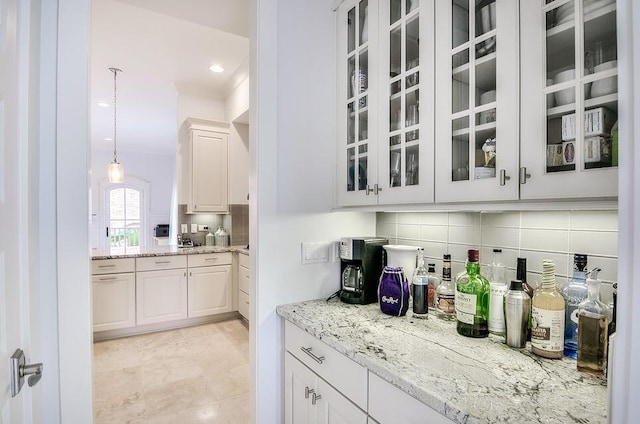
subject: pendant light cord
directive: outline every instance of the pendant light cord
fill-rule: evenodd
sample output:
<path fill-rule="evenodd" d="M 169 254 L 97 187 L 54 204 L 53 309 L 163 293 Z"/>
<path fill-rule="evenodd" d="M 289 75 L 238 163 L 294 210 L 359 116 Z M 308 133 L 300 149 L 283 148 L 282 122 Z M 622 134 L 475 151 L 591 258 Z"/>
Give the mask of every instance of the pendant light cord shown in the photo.
<path fill-rule="evenodd" d="M 113 100 L 114 122 L 114 128 L 113 133 L 114 133 L 113 137 L 114 149 L 113 156 L 114 154 L 114 163 L 117 163 L 117 151 L 116 147 L 117 143 L 117 123 L 116 114 L 117 108 L 116 104 L 117 96 L 117 86 L 116 82 L 117 78 L 117 73 L 122 71 L 117 68 L 109 68 L 109 70 L 113 72 L 114 76 L 114 89 Z"/>

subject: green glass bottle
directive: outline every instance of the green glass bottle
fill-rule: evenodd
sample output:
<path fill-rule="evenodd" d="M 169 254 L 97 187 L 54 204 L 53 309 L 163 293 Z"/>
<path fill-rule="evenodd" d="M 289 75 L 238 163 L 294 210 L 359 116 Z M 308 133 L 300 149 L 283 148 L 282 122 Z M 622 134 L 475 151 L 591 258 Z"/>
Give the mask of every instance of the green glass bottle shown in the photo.
<path fill-rule="evenodd" d="M 479 253 L 479 249 L 470 249 L 468 252 L 468 258 L 465 272 L 457 276 L 456 281 L 456 286 L 455 301 L 457 324 L 457 332 L 463 336 L 479 338 L 489 336 L 488 324 L 490 285 L 488 280 L 480 274 Z"/>

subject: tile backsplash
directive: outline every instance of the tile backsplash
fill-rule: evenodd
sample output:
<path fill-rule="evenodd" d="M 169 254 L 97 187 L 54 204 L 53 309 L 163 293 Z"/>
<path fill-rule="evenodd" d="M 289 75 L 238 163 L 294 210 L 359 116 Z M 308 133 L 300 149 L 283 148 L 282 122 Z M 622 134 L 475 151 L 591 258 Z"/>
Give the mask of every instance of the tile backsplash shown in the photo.
<path fill-rule="evenodd" d="M 222 226 L 230 236 L 230 242 L 232 246 L 248 244 L 249 225 L 248 222 L 248 205 L 239 205 L 231 204 L 229 207 L 229 214 L 198 213 L 190 214 L 186 214 L 186 205 L 178 205 L 178 225 L 183 224 L 193 224 L 206 225 L 210 227 L 212 233 L 216 231 L 218 226 Z M 207 231 L 199 231 L 194 234 L 189 234 L 194 243 L 198 245 L 204 245 Z"/>
<path fill-rule="evenodd" d="M 418 245 L 424 248 L 428 262 L 436 263 L 437 269 L 441 269 L 443 253 L 452 254 L 452 271 L 454 275 L 463 270 L 467 249 L 475 247 L 480 249 L 481 266 L 486 267 L 493 260 L 493 248 L 502 248 L 503 261 L 508 267 L 507 279 L 515 278 L 516 257 L 527 257 L 528 281 L 537 286 L 541 278 L 542 259 L 553 259 L 556 264 L 557 284 L 562 287 L 572 275 L 574 253 L 588 254 L 588 268 L 601 267 L 600 279 L 607 283 L 617 281 L 617 258 L 618 216 L 617 211 L 533 211 L 527 212 L 481 213 L 471 212 L 377 213 L 376 226 L 376 235 L 388 238 L 392 244 Z M 608 283 L 602 286 L 602 301 L 609 301 L 611 287 Z"/>

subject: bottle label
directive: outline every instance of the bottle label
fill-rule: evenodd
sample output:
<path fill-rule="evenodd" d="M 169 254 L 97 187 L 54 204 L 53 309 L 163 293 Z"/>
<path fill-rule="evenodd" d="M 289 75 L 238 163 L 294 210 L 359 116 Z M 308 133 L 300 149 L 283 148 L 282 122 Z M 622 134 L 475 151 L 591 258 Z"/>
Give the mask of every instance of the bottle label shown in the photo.
<path fill-rule="evenodd" d="M 473 294 L 469 294 L 463 293 L 456 291 L 455 298 L 455 303 L 456 313 L 458 321 L 469 324 L 474 324 L 474 315 L 476 314 L 477 296 Z"/>
<path fill-rule="evenodd" d="M 504 312 L 504 296 L 507 291 L 507 285 L 491 284 L 490 289 L 490 295 L 489 314 L 488 327 L 490 332 L 499 333 L 504 333 L 505 329 Z"/>
<path fill-rule="evenodd" d="M 563 351 L 564 337 L 564 324 L 565 316 L 562 310 L 558 311 L 542 309 L 534 306 L 532 309 L 532 317 L 531 342 L 532 346 L 542 350 L 554 352 Z"/>
<path fill-rule="evenodd" d="M 444 313 L 451 314 L 455 313 L 455 295 L 449 294 L 437 294 L 437 302 L 436 306 L 438 310 Z"/>

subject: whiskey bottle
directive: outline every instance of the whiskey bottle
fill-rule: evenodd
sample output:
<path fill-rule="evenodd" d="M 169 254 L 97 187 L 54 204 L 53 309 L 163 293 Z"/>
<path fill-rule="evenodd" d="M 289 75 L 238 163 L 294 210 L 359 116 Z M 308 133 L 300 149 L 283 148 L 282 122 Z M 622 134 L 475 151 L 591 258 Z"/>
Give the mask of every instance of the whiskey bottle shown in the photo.
<path fill-rule="evenodd" d="M 599 288 L 599 281 L 596 276 L 601 269 L 597 268 L 591 271 L 589 280 L 587 278 L 588 293 L 588 297 L 578 305 L 578 335 L 577 368 L 580 371 L 584 371 L 600 375 L 604 375 L 607 368 L 608 338 L 608 329 L 611 318 L 611 312 L 607 305 L 600 301 Z"/>
<path fill-rule="evenodd" d="M 531 349 L 532 353 L 548 358 L 557 359 L 561 359 L 563 356 L 565 308 L 565 302 L 563 297 L 558 291 L 555 284 L 555 265 L 553 261 L 549 260 L 543 260 L 543 273 L 541 287 L 535 290 L 532 302 L 532 312 Z"/>
<path fill-rule="evenodd" d="M 479 338 L 488 336 L 489 283 L 487 279 L 480 274 L 479 254 L 479 250 L 475 249 L 469 249 L 466 270 L 456 278 L 456 286 L 455 301 L 457 324 L 457 332 L 463 336 Z"/>
<path fill-rule="evenodd" d="M 455 285 L 451 278 L 451 255 L 446 253 L 443 257 L 443 263 L 442 280 L 436 291 L 436 308 L 437 316 L 442 319 L 451 320 L 455 318 Z"/>

